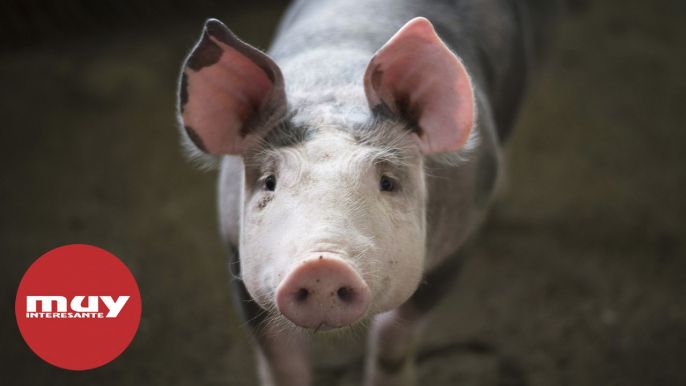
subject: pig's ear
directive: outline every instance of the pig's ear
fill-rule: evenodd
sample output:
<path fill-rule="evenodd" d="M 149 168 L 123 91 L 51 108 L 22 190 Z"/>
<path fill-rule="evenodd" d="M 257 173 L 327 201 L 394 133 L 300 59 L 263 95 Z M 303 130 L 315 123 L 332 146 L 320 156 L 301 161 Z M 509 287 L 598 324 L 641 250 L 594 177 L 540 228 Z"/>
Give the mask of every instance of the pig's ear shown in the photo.
<path fill-rule="evenodd" d="M 267 116 L 284 112 L 286 105 L 283 76 L 277 65 L 265 54 L 240 40 L 223 24 L 219 20 L 209 19 L 206 23 L 201 39 L 186 60 L 181 77 L 179 91 L 180 116 L 187 136 L 201 151 L 210 154 L 241 154 L 245 145 L 246 137 L 257 129 L 262 120 Z"/>
<path fill-rule="evenodd" d="M 453 151 L 461 148 L 467 142 L 474 123 L 474 97 L 470 81 L 466 71 L 460 61 L 438 37 L 432 25 L 427 19 L 419 17 L 410 21 L 397 32 L 373 57 L 366 70 L 364 78 L 364 88 L 371 109 L 379 111 L 389 110 L 416 125 L 414 129 L 418 136 L 420 150 L 425 154 Z"/>

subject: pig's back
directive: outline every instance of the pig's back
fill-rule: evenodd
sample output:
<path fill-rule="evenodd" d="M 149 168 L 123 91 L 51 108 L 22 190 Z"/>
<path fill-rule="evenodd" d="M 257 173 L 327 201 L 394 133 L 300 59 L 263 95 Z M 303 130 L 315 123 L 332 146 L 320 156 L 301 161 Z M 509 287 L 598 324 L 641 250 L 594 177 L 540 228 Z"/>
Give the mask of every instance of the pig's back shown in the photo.
<path fill-rule="evenodd" d="M 304 52 L 322 49 L 342 52 L 352 49 L 366 52 L 370 58 L 396 32 L 408 21 L 414 17 L 423 16 L 431 21 L 439 35 L 462 60 L 475 85 L 491 105 L 498 137 L 504 140 L 511 129 L 522 95 L 547 47 L 560 9 L 560 2 L 556 0 L 458 0 L 450 1 L 430 0 L 426 1 L 408 0 L 299 0 L 294 3 L 286 14 L 279 28 L 277 36 L 270 50 L 270 55 L 279 63 Z M 348 83 L 361 84 L 364 67 L 355 71 L 348 71 L 339 75 L 351 79 L 339 79 Z"/>

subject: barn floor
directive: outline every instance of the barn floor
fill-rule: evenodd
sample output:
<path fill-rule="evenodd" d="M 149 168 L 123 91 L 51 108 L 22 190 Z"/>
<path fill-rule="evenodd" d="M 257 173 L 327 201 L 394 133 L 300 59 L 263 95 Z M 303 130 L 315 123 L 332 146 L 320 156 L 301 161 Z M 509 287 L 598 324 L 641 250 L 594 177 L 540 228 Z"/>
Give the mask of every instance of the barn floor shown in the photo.
<path fill-rule="evenodd" d="M 508 148 L 509 188 L 487 222 L 455 288 L 436 311 L 419 349 L 420 385 L 686 385 L 686 375 L 686 55 L 686 5 L 675 1 L 579 1 L 562 25 L 553 55 L 528 99 Z M 1 326 L 1 383 L 8 385 L 251 385 L 257 383 L 247 334 L 231 304 L 228 269 L 215 222 L 215 172 L 198 172 L 182 158 L 175 128 L 175 89 L 180 63 L 200 33 L 200 24 L 190 23 L 77 39 L 73 41 L 0 54 L 0 82 L 4 91 L 0 111 L 4 126 L 0 148 L 0 254 L 2 258 L 0 300 L 6 315 Z M 122 259 L 137 278 L 143 299 L 143 316 L 136 338 L 122 356 L 102 368 L 83 372 L 68 372 L 44 363 L 24 344 L 11 314 L 20 277 L 34 260 L 52 248 L 69 243 L 87 243 L 105 248 Z M 357 343 L 323 342 L 315 346 L 314 372 L 316 385 L 359 385 L 364 345 L 362 337 Z M 246 41 L 265 48 L 281 10 L 248 9 L 218 16 Z"/>

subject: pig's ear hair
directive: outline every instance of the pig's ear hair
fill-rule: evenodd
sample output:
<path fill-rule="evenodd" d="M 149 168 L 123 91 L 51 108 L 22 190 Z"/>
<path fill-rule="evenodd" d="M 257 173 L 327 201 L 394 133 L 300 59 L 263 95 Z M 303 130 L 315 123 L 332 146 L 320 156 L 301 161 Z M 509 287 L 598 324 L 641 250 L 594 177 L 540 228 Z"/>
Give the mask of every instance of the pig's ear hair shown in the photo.
<path fill-rule="evenodd" d="M 238 155 L 242 153 L 250 134 L 254 134 L 269 117 L 285 113 L 286 105 L 283 76 L 279 68 L 267 55 L 238 39 L 226 26 L 216 19 L 209 19 L 206 23 L 200 40 L 186 60 L 181 75 L 179 90 L 179 113 L 183 128 L 183 135 L 188 139 L 202 152 L 213 155 L 231 154 Z"/>
<path fill-rule="evenodd" d="M 423 154 L 447 152 L 460 149 L 465 145 L 470 135 L 474 121 L 474 97 L 470 80 L 465 69 L 460 61 L 440 39 L 427 19 L 420 17 L 411 20 L 405 25 L 377 52 L 368 65 L 364 77 L 364 89 L 370 107 L 373 111 L 390 112 L 409 121 L 419 140 L 419 148 Z"/>

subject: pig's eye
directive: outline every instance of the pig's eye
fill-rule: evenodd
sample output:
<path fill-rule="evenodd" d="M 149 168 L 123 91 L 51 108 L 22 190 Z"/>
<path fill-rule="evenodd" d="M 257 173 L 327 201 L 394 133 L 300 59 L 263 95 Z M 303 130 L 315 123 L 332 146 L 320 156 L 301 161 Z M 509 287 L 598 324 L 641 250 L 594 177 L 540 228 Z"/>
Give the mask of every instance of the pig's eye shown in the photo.
<path fill-rule="evenodd" d="M 270 175 L 265 178 L 264 183 L 264 190 L 270 191 L 274 191 L 276 186 L 276 179 L 274 175 Z"/>
<path fill-rule="evenodd" d="M 396 190 L 396 184 L 395 180 L 385 175 L 383 175 L 380 180 L 380 189 L 381 191 L 390 192 Z"/>

